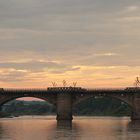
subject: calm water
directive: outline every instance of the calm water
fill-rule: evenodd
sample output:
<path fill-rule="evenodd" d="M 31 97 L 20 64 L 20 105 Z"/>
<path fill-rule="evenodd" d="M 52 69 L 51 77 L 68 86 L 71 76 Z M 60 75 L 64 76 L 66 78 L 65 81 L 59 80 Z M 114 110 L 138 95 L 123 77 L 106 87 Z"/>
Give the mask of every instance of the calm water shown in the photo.
<path fill-rule="evenodd" d="M 104 117 L 78 117 L 74 118 L 73 124 L 72 128 L 62 124 L 58 126 L 54 118 L 54 117 L 35 118 L 29 117 L 28 118 L 24 117 L 23 118 L 11 119 L 1 119 L 0 122 L 0 140 L 57 140 L 108 140 L 139 140 L 140 138 L 140 123 L 138 122 L 132 122 L 127 118 Z"/>

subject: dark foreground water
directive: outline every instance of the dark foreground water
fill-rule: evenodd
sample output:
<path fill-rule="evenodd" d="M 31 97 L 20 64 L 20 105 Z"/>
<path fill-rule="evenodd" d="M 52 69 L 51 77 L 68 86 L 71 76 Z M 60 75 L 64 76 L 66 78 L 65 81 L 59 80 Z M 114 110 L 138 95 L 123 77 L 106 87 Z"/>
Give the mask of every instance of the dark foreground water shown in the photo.
<path fill-rule="evenodd" d="M 69 127 L 65 124 L 59 124 L 59 126 L 57 126 L 56 120 L 52 117 L 22 117 L 24 118 L 5 119 L 1 119 L 0 122 L 0 140 L 140 140 L 140 123 L 138 122 L 131 122 L 129 118 L 104 117 L 78 117 L 74 118 L 72 129 L 69 125 Z"/>

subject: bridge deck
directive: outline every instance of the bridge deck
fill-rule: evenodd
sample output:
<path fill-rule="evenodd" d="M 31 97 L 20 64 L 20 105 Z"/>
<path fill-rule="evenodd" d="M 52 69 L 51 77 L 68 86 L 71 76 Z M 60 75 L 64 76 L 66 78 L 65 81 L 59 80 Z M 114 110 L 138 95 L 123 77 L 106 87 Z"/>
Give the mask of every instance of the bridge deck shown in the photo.
<path fill-rule="evenodd" d="M 132 92 L 134 93 L 138 91 L 140 91 L 140 88 L 126 87 L 128 88 L 101 88 L 89 89 L 78 87 L 47 87 L 49 88 L 39 89 L 23 89 L 7 88 L 0 88 L 0 93 L 5 93 L 9 94 L 8 93 L 12 94 L 13 93 L 19 94 L 26 93 L 31 94 L 35 94 L 46 93 L 44 94 L 51 93 L 75 93 L 90 94 L 131 94 Z"/>

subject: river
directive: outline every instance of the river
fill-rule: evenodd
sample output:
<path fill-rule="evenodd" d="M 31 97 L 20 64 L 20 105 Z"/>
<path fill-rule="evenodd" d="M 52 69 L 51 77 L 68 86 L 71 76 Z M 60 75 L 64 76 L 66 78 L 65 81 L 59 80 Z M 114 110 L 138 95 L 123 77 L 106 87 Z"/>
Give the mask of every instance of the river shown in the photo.
<path fill-rule="evenodd" d="M 140 138 L 140 123 L 138 122 L 131 122 L 129 118 L 125 117 L 74 117 L 72 127 L 68 126 L 65 124 L 60 125 L 62 124 L 57 125 L 57 123 L 54 117 L 50 116 L 50 117 L 28 117 L 24 117 L 1 119 L 0 122 L 0 140 L 57 140 L 109 140 L 139 140 Z"/>

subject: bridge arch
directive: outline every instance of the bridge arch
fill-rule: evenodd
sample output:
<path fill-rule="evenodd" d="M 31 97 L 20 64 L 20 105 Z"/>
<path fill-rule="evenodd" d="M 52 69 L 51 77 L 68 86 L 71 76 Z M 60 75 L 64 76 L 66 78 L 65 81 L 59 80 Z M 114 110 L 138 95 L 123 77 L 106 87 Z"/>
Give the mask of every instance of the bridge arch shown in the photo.
<path fill-rule="evenodd" d="M 26 95 L 18 95 L 14 96 L 10 96 L 6 97 L 8 96 L 2 97 L 0 97 L 0 107 L 4 105 L 6 103 L 16 99 L 27 97 L 35 98 L 40 99 L 46 101 L 51 104 L 55 106 L 56 106 L 55 100 L 52 99 L 52 97 L 46 96 L 47 97 L 36 95 L 30 95 L 32 96 Z"/>
<path fill-rule="evenodd" d="M 85 95 L 81 94 L 81 96 L 80 94 L 78 98 L 77 96 L 77 100 L 76 98 L 74 102 L 73 100 L 73 108 L 80 103 L 85 101 L 91 98 L 100 97 L 101 97 L 105 98 L 103 97 L 115 99 L 121 102 L 124 102 L 126 105 L 127 103 L 127 105 L 133 112 L 134 108 L 132 100 L 133 99 L 128 96 L 122 95 L 118 95 L 120 96 L 113 94 L 115 95 L 105 95 L 107 94 L 101 95 L 91 95 L 93 94 Z"/>
<path fill-rule="evenodd" d="M 49 100 L 48 99 L 48 98 L 36 96 L 17 96 L 10 98 L 6 98 L 6 99 L 0 102 L 0 117 L 6 117 L 10 115 L 11 116 L 22 116 L 23 114 L 28 115 L 33 115 L 31 114 L 38 115 L 44 115 L 48 113 L 54 113 L 52 114 L 56 115 L 56 106 Z M 41 99 L 44 103 L 39 105 L 39 106 L 38 108 L 38 104 L 30 104 L 27 106 L 25 106 L 23 107 L 24 104 L 20 106 L 16 105 L 17 103 L 23 103 L 22 102 L 24 100 L 21 100 L 21 102 L 19 100 L 19 102 L 18 101 L 13 104 L 14 105 L 13 107 L 17 110 L 21 110 L 21 107 L 25 108 L 21 111 L 13 112 L 9 111 L 12 109 L 8 109 L 9 107 L 8 108 L 6 107 L 8 104 L 7 105 L 5 104 L 16 99 L 20 99 L 28 97 L 30 97 L 34 99 L 32 100 L 37 99 Z M 40 113 L 44 113 L 45 114 L 40 114 Z M 31 111 L 28 111 L 29 110 Z"/>

